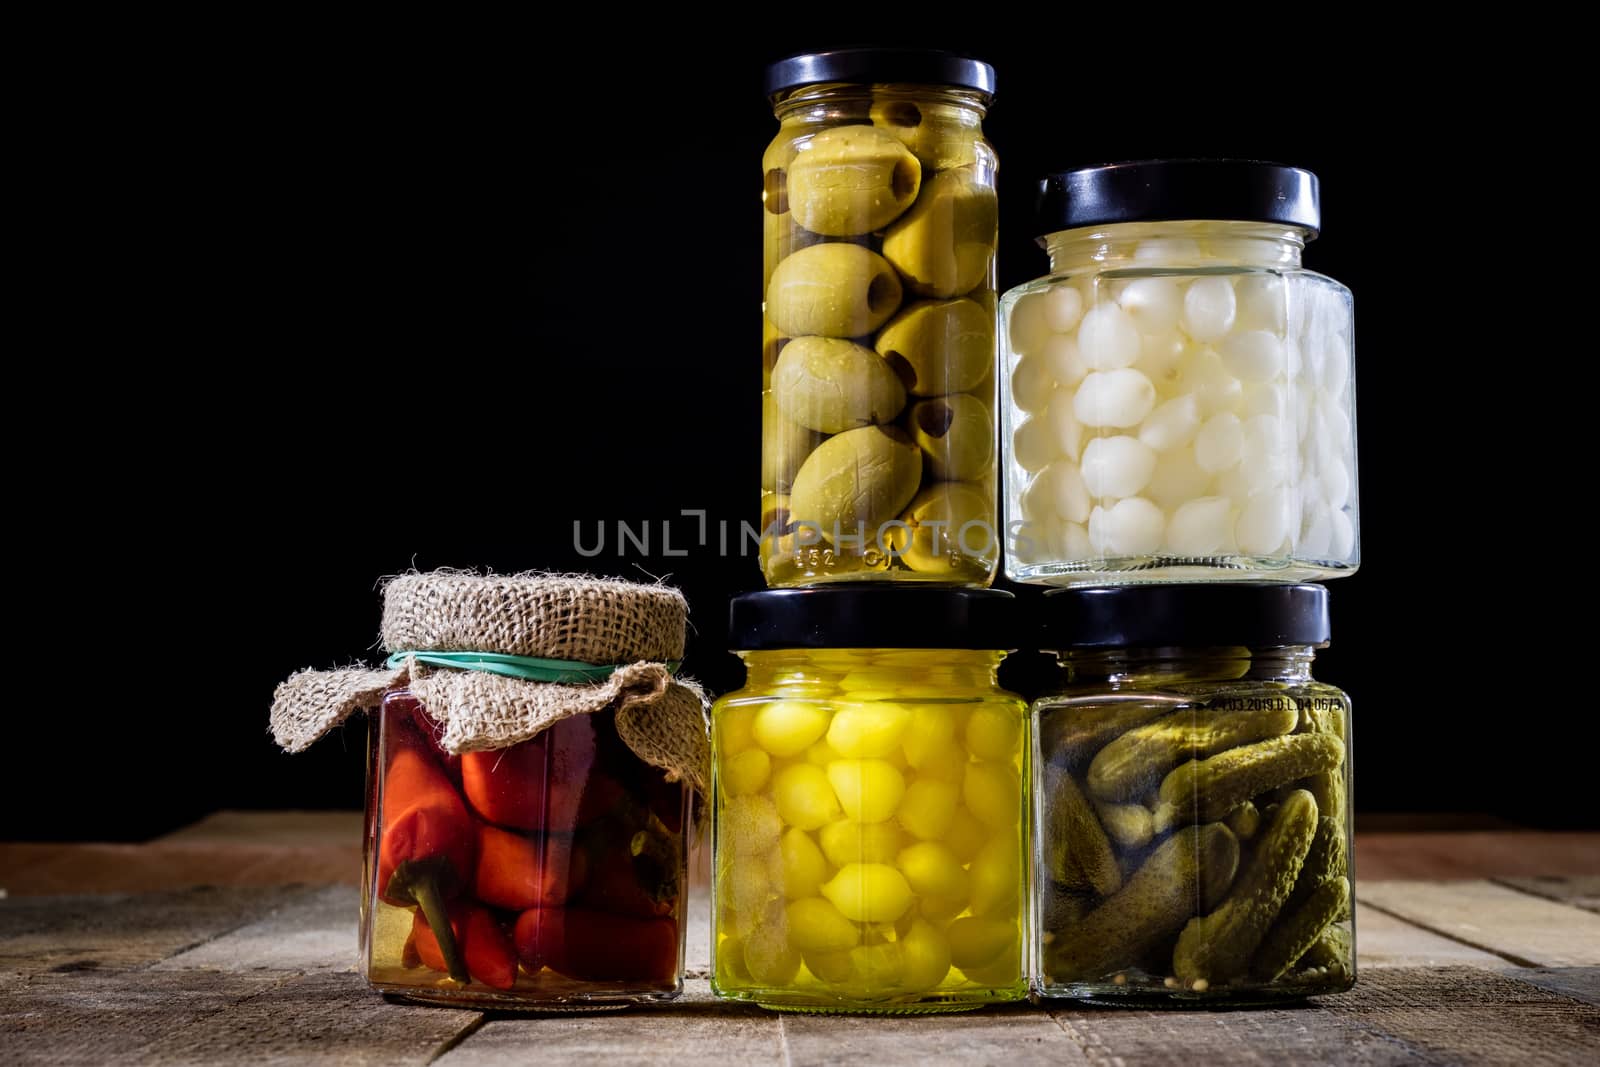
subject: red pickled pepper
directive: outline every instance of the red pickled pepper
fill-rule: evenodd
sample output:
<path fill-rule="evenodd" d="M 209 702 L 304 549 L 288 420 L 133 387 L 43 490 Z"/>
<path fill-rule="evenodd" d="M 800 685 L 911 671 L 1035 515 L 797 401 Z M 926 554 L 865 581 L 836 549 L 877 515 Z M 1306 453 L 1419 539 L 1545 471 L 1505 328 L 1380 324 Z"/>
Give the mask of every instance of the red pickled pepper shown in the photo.
<path fill-rule="evenodd" d="M 493 914 L 477 904 L 462 902 L 450 907 L 450 928 L 453 940 L 458 945 L 473 979 L 498 989 L 511 989 L 516 982 L 517 959 L 512 945 Z M 435 970 L 448 970 L 441 942 L 420 913 L 414 917 L 411 941 L 422 963 Z"/>
<path fill-rule="evenodd" d="M 557 722 L 534 737 L 504 749 L 464 753 L 461 763 L 463 792 L 475 811 L 490 823 L 514 830 L 569 832 L 607 813 L 626 797 L 621 785 L 598 768 L 595 728 L 588 715 L 578 715 Z"/>
<path fill-rule="evenodd" d="M 545 908 L 525 911 L 516 922 L 514 937 L 518 958 L 531 973 L 544 966 L 570 978 L 583 981 L 605 981 L 670 980 L 676 975 L 678 964 L 678 925 L 669 918 L 641 919 L 602 913 L 580 908 L 559 909 Z"/>
<path fill-rule="evenodd" d="M 385 719 L 385 743 L 390 751 L 382 785 L 382 813 L 377 882 L 381 900 L 398 907 L 416 905 L 437 937 L 445 970 L 458 981 L 470 981 L 468 970 L 449 927 L 445 904 L 474 875 L 478 840 L 476 824 L 444 770 L 435 761 L 424 740 L 399 716 Z"/>
<path fill-rule="evenodd" d="M 589 876 L 588 855 L 583 849 L 575 849 L 569 835 L 549 834 L 541 838 L 531 838 L 487 825 L 480 825 L 478 859 L 474 883 L 475 896 L 485 904 L 516 911 L 537 907 L 559 906 L 582 889 Z"/>

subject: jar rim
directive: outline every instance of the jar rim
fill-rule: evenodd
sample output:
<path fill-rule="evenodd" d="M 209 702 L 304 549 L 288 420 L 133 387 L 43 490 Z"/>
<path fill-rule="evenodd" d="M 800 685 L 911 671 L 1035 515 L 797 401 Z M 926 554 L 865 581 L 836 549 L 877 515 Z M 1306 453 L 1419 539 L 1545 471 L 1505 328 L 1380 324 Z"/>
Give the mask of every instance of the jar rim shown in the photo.
<path fill-rule="evenodd" d="M 1053 590 L 1040 599 L 1041 647 L 1053 651 L 1102 650 L 1119 648 L 1244 646 L 1252 648 L 1326 645 L 1331 631 L 1326 588 L 1317 584 L 1255 583 L 1203 583 L 1160 585 L 1135 585 Z"/>
<path fill-rule="evenodd" d="M 1003 651 L 1017 648 L 1016 599 L 1009 591 L 930 586 L 893 581 L 762 590 L 737 596 L 729 604 L 729 644 L 735 652 L 793 649 L 933 649 Z"/>
<path fill-rule="evenodd" d="M 1315 174 L 1302 168 L 1262 161 L 1223 159 L 1158 159 L 1115 163 L 1050 173 L 1039 180 L 1035 209 L 1035 233 L 1041 237 L 1067 230 L 1129 222 L 1222 221 L 1280 224 L 1305 230 L 1307 241 L 1320 234 L 1320 184 Z"/>
<path fill-rule="evenodd" d="M 820 83 L 899 83 L 949 87 L 973 90 L 992 100 L 995 89 L 995 71 L 990 64 L 977 59 L 939 50 L 901 47 L 841 49 L 797 54 L 770 64 L 764 73 L 764 89 L 769 100 L 789 90 Z"/>

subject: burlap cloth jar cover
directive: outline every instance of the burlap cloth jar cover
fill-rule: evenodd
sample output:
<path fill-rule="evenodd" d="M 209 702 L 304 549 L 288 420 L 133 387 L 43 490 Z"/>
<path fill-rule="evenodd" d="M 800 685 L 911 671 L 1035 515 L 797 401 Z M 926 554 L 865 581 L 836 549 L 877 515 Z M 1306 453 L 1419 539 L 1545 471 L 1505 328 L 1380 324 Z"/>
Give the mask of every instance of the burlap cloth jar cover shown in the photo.
<path fill-rule="evenodd" d="M 396 665 L 382 669 L 355 668 L 299 671 L 276 688 L 270 718 L 273 738 L 286 752 L 300 752 L 359 710 L 376 710 L 387 690 L 408 686 L 437 725 L 439 743 L 450 754 L 504 748 L 533 737 L 561 719 L 614 707 L 617 733 L 639 758 L 704 793 L 710 773 L 704 694 L 693 681 L 673 676 L 685 648 L 688 603 L 680 592 L 669 587 L 581 576 L 536 573 L 495 575 L 439 571 L 399 575 L 383 587 L 382 645 Z M 615 669 L 593 682 L 550 682 L 456 667 L 432 667 L 418 656 L 427 652 L 495 654 Z"/>

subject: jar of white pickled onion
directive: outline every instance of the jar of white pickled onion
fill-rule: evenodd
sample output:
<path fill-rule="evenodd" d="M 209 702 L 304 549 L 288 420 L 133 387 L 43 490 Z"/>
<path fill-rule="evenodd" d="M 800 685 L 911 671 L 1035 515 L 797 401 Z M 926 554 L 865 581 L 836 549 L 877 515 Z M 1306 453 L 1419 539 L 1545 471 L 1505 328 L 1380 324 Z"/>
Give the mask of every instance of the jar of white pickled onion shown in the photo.
<path fill-rule="evenodd" d="M 1063 585 L 1211 580 L 1320 580 L 1351 573 L 1359 564 L 1351 294 L 1342 284 L 1302 268 L 1302 253 L 1321 225 L 1318 180 L 1305 169 L 1247 161 L 1164 160 L 1119 164 L 1052 174 L 1041 181 L 1036 220 L 1052 273 L 1005 293 L 1001 305 L 1007 573 L 1013 580 Z"/>

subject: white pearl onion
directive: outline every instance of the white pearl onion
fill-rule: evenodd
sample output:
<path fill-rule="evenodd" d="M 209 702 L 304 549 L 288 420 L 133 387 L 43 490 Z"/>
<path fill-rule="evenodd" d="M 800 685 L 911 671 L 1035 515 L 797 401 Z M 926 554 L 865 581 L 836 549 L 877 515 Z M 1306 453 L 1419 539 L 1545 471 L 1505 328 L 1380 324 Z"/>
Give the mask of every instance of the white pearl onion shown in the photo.
<path fill-rule="evenodd" d="M 1042 355 L 1030 355 L 1022 358 L 1011 374 L 1011 393 L 1014 404 L 1024 412 L 1038 412 L 1044 410 L 1055 390 L 1055 382 L 1049 366 Z"/>
<path fill-rule="evenodd" d="M 1349 343 L 1342 335 L 1334 334 L 1323 339 L 1322 344 L 1323 357 L 1320 372 L 1320 383 L 1323 390 L 1332 396 L 1341 397 L 1344 393 L 1348 384 L 1351 359 Z"/>
<path fill-rule="evenodd" d="M 1268 382 L 1279 376 L 1283 369 L 1285 360 L 1282 342 L 1274 334 L 1259 330 L 1232 334 L 1221 343 L 1220 352 L 1223 364 L 1234 377 L 1251 382 Z"/>
<path fill-rule="evenodd" d="M 1083 294 L 1075 287 L 1068 285 L 1057 285 L 1043 294 L 1043 313 L 1045 322 L 1051 330 L 1061 334 L 1069 333 L 1077 328 L 1084 311 Z"/>
<path fill-rule="evenodd" d="M 1082 359 L 1077 341 L 1072 336 L 1054 335 L 1041 348 L 1040 355 L 1058 383 L 1065 386 L 1073 386 L 1083 379 L 1088 370 Z"/>
<path fill-rule="evenodd" d="M 1239 419 L 1231 413 L 1224 413 L 1210 417 L 1200 429 L 1194 441 L 1195 460 L 1201 468 L 1212 473 L 1217 473 L 1235 466 L 1241 458 L 1243 446 L 1243 430 Z"/>
<path fill-rule="evenodd" d="M 1196 396 L 1203 414 L 1207 416 L 1236 409 L 1243 399 L 1243 384 L 1230 374 L 1216 351 L 1209 348 L 1201 348 L 1191 352 L 1180 366 L 1181 380 L 1176 388 Z"/>
<path fill-rule="evenodd" d="M 1192 265 L 1197 263 L 1204 257 L 1198 241 L 1188 238 L 1152 238 L 1139 243 L 1134 252 L 1133 259 L 1137 262 L 1155 263 L 1165 267 L 1176 265 Z"/>
<path fill-rule="evenodd" d="M 1053 429 L 1047 417 L 1034 415 L 1026 419 L 1014 432 L 1012 454 L 1017 463 L 1027 471 L 1039 471 L 1061 455 Z"/>
<path fill-rule="evenodd" d="M 1254 555 L 1266 555 L 1276 552 L 1283 544 L 1289 532 L 1291 511 L 1289 496 L 1287 490 L 1277 489 L 1251 496 L 1240 513 L 1234 530 L 1239 547 L 1243 552 Z"/>
<path fill-rule="evenodd" d="M 1252 417 L 1244 425 L 1240 464 L 1240 471 L 1249 492 L 1253 493 L 1280 485 L 1290 480 L 1298 455 L 1292 438 L 1286 437 L 1288 431 L 1280 419 L 1270 413 Z"/>
<path fill-rule="evenodd" d="M 1328 507 L 1324 504 L 1318 503 L 1307 509 L 1304 519 L 1304 530 L 1295 548 L 1297 555 L 1311 559 L 1324 558 L 1328 553 L 1332 538 L 1332 520 Z"/>
<path fill-rule="evenodd" d="M 1146 335 L 1141 338 L 1141 354 L 1134 367 L 1146 375 L 1161 390 L 1170 390 L 1181 378 L 1178 368 L 1187 350 L 1187 343 L 1182 335 L 1175 331 L 1161 335 Z"/>
<path fill-rule="evenodd" d="M 1057 461 L 1040 473 L 1037 480 L 1043 483 L 1040 496 L 1048 502 L 1051 514 L 1069 522 L 1082 523 L 1086 521 L 1090 513 L 1092 502 L 1078 466 L 1071 462 Z"/>
<path fill-rule="evenodd" d="M 1185 394 L 1166 401 L 1152 411 L 1145 419 L 1138 435 L 1141 442 L 1158 452 L 1164 452 L 1170 449 L 1186 446 L 1192 442 L 1201 424 L 1201 419 L 1198 402 L 1194 396 Z"/>
<path fill-rule="evenodd" d="M 1349 514 L 1342 510 L 1334 510 L 1331 514 L 1332 535 L 1329 550 L 1331 559 L 1348 560 L 1353 555 L 1355 547 L 1355 530 L 1353 522 Z"/>
<path fill-rule="evenodd" d="M 1351 488 L 1350 474 L 1342 461 L 1336 457 L 1329 457 L 1327 462 L 1320 464 L 1320 477 L 1324 497 L 1329 505 L 1334 508 L 1341 508 L 1349 499 Z"/>
<path fill-rule="evenodd" d="M 1166 529 L 1166 544 L 1172 553 L 1188 556 L 1210 556 L 1228 554 L 1233 548 L 1234 504 L 1228 497 L 1209 496 L 1189 500 L 1176 509 Z"/>
<path fill-rule="evenodd" d="M 1177 326 L 1182 304 L 1182 294 L 1176 282 L 1168 278 L 1141 278 L 1128 282 L 1119 296 L 1120 307 L 1131 317 L 1142 334 L 1161 335 L 1170 332 Z"/>
<path fill-rule="evenodd" d="M 1221 277 L 1204 277 L 1191 282 L 1185 294 L 1181 322 L 1184 331 L 1195 341 L 1208 342 L 1220 339 L 1232 329 L 1236 314 L 1236 302 L 1233 288 L 1228 279 Z"/>
<path fill-rule="evenodd" d="M 1287 386 L 1275 384 L 1248 387 L 1244 389 L 1242 409 L 1245 416 L 1269 415 L 1286 419 L 1291 409 L 1290 392 Z"/>
<path fill-rule="evenodd" d="M 1091 369 L 1105 370 L 1129 367 L 1138 359 L 1140 352 L 1140 334 L 1132 318 L 1114 303 L 1093 307 L 1085 313 L 1078 330 L 1078 345 L 1084 363 Z"/>
<path fill-rule="evenodd" d="M 1112 556 L 1148 555 L 1157 551 L 1161 544 L 1165 518 L 1161 509 L 1141 496 L 1120 500 L 1110 508 L 1095 507 L 1088 520 L 1088 535 L 1091 547 L 1100 554 Z"/>
<path fill-rule="evenodd" d="M 1199 467 L 1190 449 L 1178 449 L 1160 455 L 1154 472 L 1143 494 L 1167 510 L 1174 509 L 1187 500 L 1205 495 L 1212 481 L 1212 475 Z"/>
<path fill-rule="evenodd" d="M 1156 391 L 1149 379 L 1136 369 L 1128 367 L 1116 370 L 1091 372 L 1084 378 L 1076 393 L 1074 409 L 1078 421 L 1085 426 L 1128 428 L 1138 425 L 1155 406 Z"/>
<path fill-rule="evenodd" d="M 1075 414 L 1075 392 L 1067 389 L 1057 389 L 1046 408 L 1046 416 L 1051 422 L 1059 446 L 1063 454 L 1075 461 L 1079 459 L 1082 445 L 1083 429 Z"/>
<path fill-rule="evenodd" d="M 1049 338 L 1050 331 L 1046 316 L 1046 293 L 1031 293 L 1018 300 L 1012 309 L 1009 321 L 1007 337 L 1011 349 L 1018 353 L 1033 353 Z"/>
<path fill-rule="evenodd" d="M 1084 450 L 1082 461 L 1083 482 L 1094 497 L 1131 497 L 1145 487 L 1153 476 L 1157 457 L 1154 451 L 1134 437 L 1121 435 L 1091 439 Z"/>
<path fill-rule="evenodd" d="M 1287 326 L 1287 312 L 1284 283 L 1281 277 L 1270 274 L 1258 274 L 1241 278 L 1235 286 L 1237 310 L 1237 326 L 1244 329 L 1269 331 L 1278 334 L 1284 333 Z"/>
<path fill-rule="evenodd" d="M 1061 524 L 1058 536 L 1059 554 L 1057 558 L 1070 561 L 1087 559 L 1093 557 L 1093 549 L 1085 526 L 1079 523 L 1065 522 Z"/>

